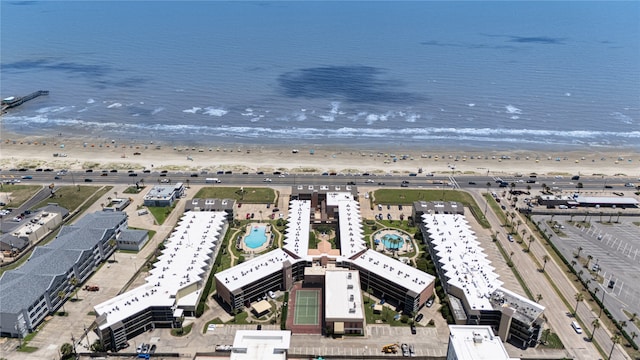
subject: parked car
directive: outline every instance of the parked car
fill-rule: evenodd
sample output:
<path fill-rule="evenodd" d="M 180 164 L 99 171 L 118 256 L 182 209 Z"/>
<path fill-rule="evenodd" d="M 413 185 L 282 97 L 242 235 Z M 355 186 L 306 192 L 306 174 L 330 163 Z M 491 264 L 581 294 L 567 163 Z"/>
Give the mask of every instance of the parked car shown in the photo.
<path fill-rule="evenodd" d="M 434 298 L 432 297 L 428 299 L 426 303 L 427 308 L 428 307 L 431 307 L 432 306 L 434 302 Z"/>
<path fill-rule="evenodd" d="M 413 324 L 410 325 L 411 333 L 414 335 L 418 334 L 417 333 L 416 326 Z"/>
<path fill-rule="evenodd" d="M 419 322 L 423 319 L 424 315 L 422 314 L 418 314 L 418 315 L 415 320 L 417 322 Z"/>

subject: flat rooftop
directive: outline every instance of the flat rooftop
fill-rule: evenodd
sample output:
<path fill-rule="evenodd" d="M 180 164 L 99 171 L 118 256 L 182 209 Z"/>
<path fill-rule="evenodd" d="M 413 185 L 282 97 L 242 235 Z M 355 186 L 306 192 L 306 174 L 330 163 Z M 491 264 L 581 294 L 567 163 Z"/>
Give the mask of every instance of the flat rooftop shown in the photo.
<path fill-rule="evenodd" d="M 146 284 L 136 288 L 95 306 L 94 308 L 98 316 L 104 315 L 104 320 L 100 325 L 101 329 L 108 327 L 152 306 L 174 306 L 177 292 L 197 282 L 203 284 L 206 280 L 210 264 L 212 264 L 214 252 L 222 237 L 227 214 L 223 212 L 188 212 L 183 215 L 170 236 L 165 242 L 165 249 L 146 279 Z M 203 286 L 197 289 L 193 294 L 183 294 L 178 305 L 195 305 Z"/>
<path fill-rule="evenodd" d="M 235 360 L 285 360 L 287 351 L 290 347 L 291 335 L 291 331 L 267 330 L 237 330 L 235 336 L 232 351 L 230 359 Z"/>
<path fill-rule="evenodd" d="M 231 292 L 241 289 L 245 286 L 276 272 L 281 271 L 285 260 L 296 261 L 289 254 L 281 249 L 275 249 L 267 253 L 246 261 L 226 270 L 216 273 L 215 277 Z"/>
<path fill-rule="evenodd" d="M 449 339 L 449 346 L 454 350 L 457 360 L 517 360 L 517 358 L 511 358 L 508 354 L 500 338 L 494 334 L 490 326 L 460 325 L 449 325 L 450 334 Z"/>
<path fill-rule="evenodd" d="M 182 187 L 183 183 L 177 183 L 173 185 L 156 185 L 151 188 L 144 197 L 145 200 L 149 200 L 154 199 L 162 200 L 171 198 L 173 193 L 178 189 Z"/>
<path fill-rule="evenodd" d="M 407 289 L 419 294 L 431 284 L 435 279 L 435 277 L 374 250 L 370 249 L 359 256 L 352 260 L 354 264 L 375 274 L 402 286 Z"/>
<path fill-rule="evenodd" d="M 307 200 L 291 200 L 289 203 L 288 220 L 288 225 L 285 231 L 284 244 L 282 247 L 299 258 L 303 258 L 307 256 L 309 248 L 310 220 L 311 202 Z"/>
<path fill-rule="evenodd" d="M 361 293 L 359 272 L 351 270 L 329 270 L 325 272 L 325 318 L 331 321 L 341 321 L 360 320 L 364 319 L 364 313 Z"/>
<path fill-rule="evenodd" d="M 470 308 L 477 310 L 490 310 L 492 306 L 489 300 L 490 294 L 504 283 L 498 279 L 494 269 L 469 226 L 467 221 L 463 215 L 455 214 L 423 214 L 422 218 L 431 239 L 431 243 L 440 260 L 441 266 L 447 278 L 447 283 L 451 286 L 455 286 L 463 291 Z"/>
<path fill-rule="evenodd" d="M 336 200 L 339 211 L 339 227 L 340 249 L 341 255 L 345 257 L 350 258 L 366 249 L 367 249 L 364 239 L 364 233 L 362 228 L 359 204 L 357 201 L 352 199 L 351 196 L 344 198 L 345 193 L 339 200 Z"/>

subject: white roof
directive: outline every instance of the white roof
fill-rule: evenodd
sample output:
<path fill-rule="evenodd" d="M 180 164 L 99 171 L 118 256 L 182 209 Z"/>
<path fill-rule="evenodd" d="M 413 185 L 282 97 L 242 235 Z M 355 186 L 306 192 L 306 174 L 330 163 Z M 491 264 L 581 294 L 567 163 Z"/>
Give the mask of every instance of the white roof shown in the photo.
<path fill-rule="evenodd" d="M 333 271 L 326 271 L 325 276 L 325 318 L 329 321 L 341 321 L 360 320 L 364 319 L 363 307 L 360 287 L 359 272 L 351 270 L 337 270 Z"/>
<path fill-rule="evenodd" d="M 638 201 L 631 197 L 596 197 L 578 196 L 575 200 L 580 203 L 593 204 L 615 204 L 634 205 L 638 205 Z"/>
<path fill-rule="evenodd" d="M 390 257 L 375 251 L 376 250 L 369 249 L 357 258 L 353 259 L 353 263 L 360 267 L 387 279 L 407 289 L 419 294 L 435 280 L 435 277 L 411 266 L 405 264 Z"/>
<path fill-rule="evenodd" d="M 291 331 L 269 330 L 237 330 L 234 338 L 233 347 L 230 359 L 235 360 L 258 360 L 262 359 L 267 360 L 286 360 L 286 353 L 290 346 L 291 335 Z"/>
<path fill-rule="evenodd" d="M 347 200 L 353 200 L 353 195 L 349 192 L 345 192 L 335 191 L 333 192 L 328 192 L 326 195 L 326 201 L 328 206 L 335 206 L 339 205 L 339 202 Z"/>
<path fill-rule="evenodd" d="M 226 212 L 188 212 L 183 215 L 173 232 L 165 242 L 165 249 L 146 279 L 146 284 L 136 288 L 95 306 L 95 310 L 98 315 L 105 315 L 106 321 L 100 324 L 100 328 L 105 328 L 117 322 L 125 319 L 151 306 L 174 306 L 175 298 L 179 290 L 198 282 L 202 283 L 206 281 L 209 266 L 213 261 L 214 250 L 220 238 L 225 235 L 221 231 L 226 221 Z M 190 294 L 183 294 L 177 306 L 186 305 L 194 306 L 197 302 L 202 287 Z"/>
<path fill-rule="evenodd" d="M 226 270 L 216 273 L 215 277 L 231 292 L 241 289 L 245 286 L 276 272 L 281 271 L 285 260 L 289 260 L 295 262 L 291 256 L 283 250 L 278 248 L 260 256 L 246 261 Z"/>
<path fill-rule="evenodd" d="M 156 199 L 161 199 L 159 200 L 171 198 L 173 194 L 177 189 L 181 188 L 183 184 L 180 182 L 173 185 L 156 185 L 151 188 L 144 197 L 145 200 Z"/>
<path fill-rule="evenodd" d="M 339 211 L 340 250 L 342 256 L 349 258 L 357 254 L 366 249 L 366 245 L 364 239 L 364 233 L 362 229 L 361 216 L 358 202 L 352 199 L 350 193 L 348 199 L 339 199 L 337 203 Z"/>
<path fill-rule="evenodd" d="M 492 308 L 489 297 L 492 292 L 503 284 L 499 279 L 491 264 L 463 215 L 453 214 L 423 214 L 422 218 L 431 239 L 431 243 L 441 262 L 441 267 L 444 271 L 449 285 L 461 289 L 464 293 L 470 308 L 476 310 L 487 310 Z"/>
<path fill-rule="evenodd" d="M 288 219 L 288 225 L 285 231 L 284 245 L 283 248 L 300 258 L 307 257 L 309 245 L 310 219 L 311 202 L 307 200 L 291 200 L 289 204 Z"/>
<path fill-rule="evenodd" d="M 516 358 L 511 358 L 508 354 L 500 338 L 494 334 L 490 326 L 462 325 L 449 325 L 449 329 L 450 333 L 449 342 L 450 351 L 455 352 L 455 359 L 464 360 L 516 360 Z"/>

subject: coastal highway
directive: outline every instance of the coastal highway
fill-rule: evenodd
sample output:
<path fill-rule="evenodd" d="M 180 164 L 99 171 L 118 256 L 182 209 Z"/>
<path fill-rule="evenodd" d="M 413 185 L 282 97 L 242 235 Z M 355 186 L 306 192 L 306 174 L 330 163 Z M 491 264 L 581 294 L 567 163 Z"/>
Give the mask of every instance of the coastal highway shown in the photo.
<path fill-rule="evenodd" d="M 572 180 L 568 177 L 551 176 L 521 177 L 501 177 L 482 175 L 450 174 L 414 174 L 415 176 L 404 174 L 375 175 L 371 174 L 338 174 L 334 175 L 324 174 L 250 173 L 211 173 L 207 174 L 186 172 L 135 171 L 117 170 L 70 171 L 63 173 L 59 170 L 43 169 L 39 171 L 28 169 L 3 169 L 0 173 L 0 179 L 5 183 L 18 180 L 22 183 L 57 184 L 130 184 L 134 186 L 136 182 L 146 185 L 159 184 L 163 181 L 172 183 L 181 182 L 196 185 L 206 184 L 206 178 L 217 178 L 221 183 L 212 185 L 268 186 L 321 185 L 347 185 L 414 188 L 489 188 L 493 191 L 500 189 L 498 181 L 503 180 L 510 185 L 503 190 L 509 190 L 514 183 L 516 189 L 523 190 L 527 189 L 538 190 L 544 185 L 557 190 L 594 193 L 599 191 L 603 195 L 633 191 L 634 187 L 624 186 L 629 184 L 640 185 L 640 180 L 636 178 L 617 176 L 604 177 L 600 176 L 583 176 L 578 180 Z M 583 188 L 578 188 L 580 182 Z"/>

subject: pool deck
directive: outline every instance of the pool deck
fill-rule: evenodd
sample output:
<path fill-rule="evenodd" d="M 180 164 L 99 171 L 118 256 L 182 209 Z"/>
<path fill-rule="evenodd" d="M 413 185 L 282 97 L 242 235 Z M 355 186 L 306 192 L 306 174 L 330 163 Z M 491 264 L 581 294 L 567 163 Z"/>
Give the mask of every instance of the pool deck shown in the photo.
<path fill-rule="evenodd" d="M 242 250 L 246 253 L 259 253 L 267 249 L 271 246 L 272 241 L 271 237 L 272 235 L 271 228 L 270 224 L 251 223 L 247 225 L 245 234 L 243 236 L 241 243 Z M 265 226 L 265 233 L 267 240 L 260 246 L 256 248 L 252 248 L 248 247 L 245 241 L 245 237 L 251 233 L 252 229 L 257 226 Z"/>
<path fill-rule="evenodd" d="M 413 243 L 411 239 L 411 235 L 399 229 L 386 228 L 377 231 L 372 235 L 374 240 L 379 240 L 379 244 L 375 244 L 376 251 L 380 251 L 392 253 L 392 250 L 387 248 L 383 243 L 382 238 L 386 235 L 393 235 L 400 236 L 403 240 L 403 245 L 396 250 L 395 250 L 398 255 L 401 255 L 409 252 L 413 250 Z"/>

